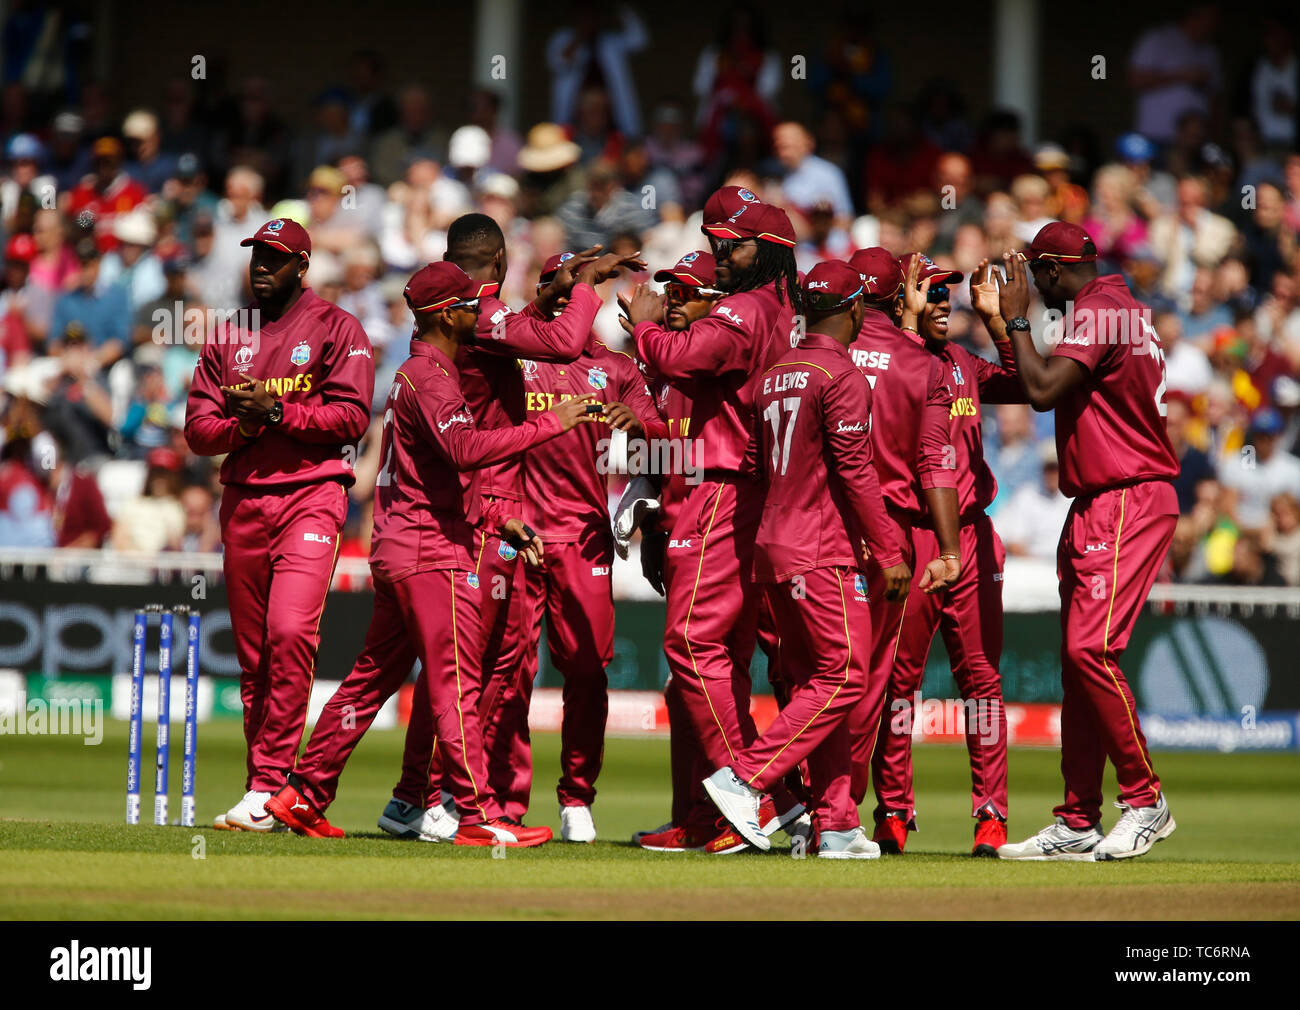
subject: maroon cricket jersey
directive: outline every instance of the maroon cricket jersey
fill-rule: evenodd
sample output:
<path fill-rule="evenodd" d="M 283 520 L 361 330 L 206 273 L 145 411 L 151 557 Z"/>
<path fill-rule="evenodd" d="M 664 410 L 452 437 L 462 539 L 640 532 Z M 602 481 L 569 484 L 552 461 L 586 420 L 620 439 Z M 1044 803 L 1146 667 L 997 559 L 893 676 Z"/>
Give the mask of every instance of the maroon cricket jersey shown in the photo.
<path fill-rule="evenodd" d="M 458 362 L 465 399 L 480 426 L 486 429 L 520 425 L 526 418 L 525 391 L 519 358 L 541 361 L 571 361 L 582 352 L 601 302 L 593 287 L 584 283 L 573 286 L 569 302 L 558 316 L 548 320 L 532 304 L 518 314 L 493 295 L 481 296 L 479 321 L 474 345 L 462 347 Z M 525 498 L 519 460 L 505 459 L 482 473 L 482 494 L 521 502 Z"/>
<path fill-rule="evenodd" d="M 480 469 L 515 455 L 559 434 L 562 425 L 552 412 L 516 427 L 481 430 L 467 401 L 457 369 L 445 354 L 423 341 L 411 341 L 411 356 L 398 370 L 388 395 L 383 421 L 380 469 L 376 479 L 371 565 L 374 575 L 393 582 L 420 571 L 443 569 L 471 570 L 473 531 L 480 519 L 493 525 L 511 517 L 497 510 L 480 514 Z M 495 502 L 483 507 L 496 510 Z"/>
<path fill-rule="evenodd" d="M 919 514 L 925 511 L 923 490 L 936 487 L 957 487 L 955 451 L 951 446 L 949 417 L 954 401 L 943 364 L 913 333 L 898 329 L 884 313 L 868 307 L 861 330 L 849 350 L 851 359 L 872 387 L 872 445 L 882 496 L 896 509 Z"/>
<path fill-rule="evenodd" d="M 699 468 L 738 471 L 743 463 L 751 429 L 753 411 L 751 381 L 789 347 L 795 324 L 791 307 L 778 299 L 775 282 L 762 288 L 725 297 L 708 314 L 683 331 L 673 331 L 646 321 L 635 326 L 636 351 L 651 373 L 681 388 L 692 401 L 690 438 L 698 443 L 693 458 Z"/>
<path fill-rule="evenodd" d="M 1179 465 L 1166 431 L 1166 381 L 1163 350 L 1155 330 L 1148 322 L 1150 311 L 1134 298 L 1119 274 L 1098 277 L 1083 287 L 1075 298 L 1073 327 L 1056 346 L 1052 354 L 1077 360 L 1088 372 L 1087 378 L 1056 405 L 1056 435 L 1061 489 L 1067 496 L 1076 497 L 1143 480 L 1172 480 L 1179 474 Z M 1103 321 L 1125 319 L 1123 331 Z"/>
<path fill-rule="evenodd" d="M 219 472 L 223 484 L 263 487 L 294 486 L 334 479 L 349 487 L 354 481 L 352 461 L 356 456 L 344 448 L 360 439 L 368 428 L 374 381 L 374 364 L 370 342 L 357 319 L 305 288 L 293 307 L 281 319 L 262 323 L 255 333 L 240 325 L 255 317 L 252 305 L 232 319 L 220 322 L 201 353 L 188 394 L 185 435 L 189 447 L 198 455 L 228 454 Z M 242 383 L 252 378 L 264 379 L 268 390 L 283 403 L 283 417 L 277 425 L 265 425 L 251 438 L 240 433 L 238 420 L 229 414 L 226 396 L 219 387 Z"/>
<path fill-rule="evenodd" d="M 951 342 L 931 342 L 926 344 L 942 363 L 954 398 L 949 414 L 950 437 L 955 450 L 955 471 L 959 513 L 963 522 L 971 521 L 984 511 L 997 495 L 998 486 L 984 456 L 982 442 L 981 403 L 1026 403 L 1027 396 L 1017 373 L 1010 341 L 996 342 L 1002 364 L 988 361 Z"/>
<path fill-rule="evenodd" d="M 658 414 L 666 429 L 668 438 L 682 443 L 690 437 L 691 400 L 681 389 L 662 380 L 655 380 L 652 385 L 652 394 Z M 666 531 L 671 529 L 677 510 L 689 491 L 686 476 L 682 469 L 676 469 L 663 476 L 660 487 L 660 507 L 658 524 L 660 529 Z M 686 459 L 684 447 L 676 458 Z"/>
<path fill-rule="evenodd" d="M 604 424 L 587 422 L 530 453 L 523 461 L 524 488 L 530 523 L 545 543 L 576 542 L 592 530 L 602 530 L 611 537 L 607 485 L 608 468 L 598 466 L 601 455 L 607 458 L 612 429 Z M 583 351 L 573 362 L 561 363 L 522 359 L 521 366 L 527 416 L 532 420 L 558 403 L 589 393 L 597 394 L 598 402 L 621 402 L 629 406 L 647 429 L 646 438 L 663 438 L 666 430 L 658 418 L 642 375 L 630 355 L 611 351 L 592 334 Z"/>
<path fill-rule="evenodd" d="M 902 561 L 901 549 L 884 507 L 876 470 L 872 463 L 872 391 L 843 346 L 830 336 L 811 332 L 756 378 L 754 435 L 746 468 L 766 476 L 767 489 L 755 547 L 754 582 L 783 582 L 805 571 L 836 566 L 864 569 L 860 545 L 865 540 L 874 560 L 885 568 Z"/>

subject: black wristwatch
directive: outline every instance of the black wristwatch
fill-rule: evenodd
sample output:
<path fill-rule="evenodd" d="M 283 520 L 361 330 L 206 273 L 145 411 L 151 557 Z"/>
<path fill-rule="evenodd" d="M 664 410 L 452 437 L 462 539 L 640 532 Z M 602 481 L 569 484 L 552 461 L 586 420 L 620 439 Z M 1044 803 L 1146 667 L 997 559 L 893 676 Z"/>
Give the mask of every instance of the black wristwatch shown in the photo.
<path fill-rule="evenodd" d="M 1006 323 L 1005 328 L 1008 332 L 1017 331 L 1022 331 L 1029 332 L 1031 329 L 1031 323 L 1026 317 L 1018 316 L 1013 318 Z"/>
<path fill-rule="evenodd" d="M 269 425 L 276 425 L 283 419 L 283 402 L 277 399 L 265 414 L 265 423 Z"/>

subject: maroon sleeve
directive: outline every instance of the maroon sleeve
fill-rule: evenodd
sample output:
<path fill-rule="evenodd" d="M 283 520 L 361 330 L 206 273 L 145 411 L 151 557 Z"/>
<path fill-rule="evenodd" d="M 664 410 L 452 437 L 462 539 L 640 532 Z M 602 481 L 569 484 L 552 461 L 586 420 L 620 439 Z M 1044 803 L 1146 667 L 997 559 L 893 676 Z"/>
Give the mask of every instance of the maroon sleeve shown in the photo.
<path fill-rule="evenodd" d="M 321 403 L 315 404 L 284 402 L 283 417 L 278 426 L 281 432 L 301 442 L 312 444 L 348 443 L 358 441 L 368 428 L 374 387 L 374 361 L 370 342 L 359 322 L 349 315 L 339 320 L 325 358 L 319 390 Z"/>
<path fill-rule="evenodd" d="M 865 377 L 854 367 L 828 382 L 822 392 L 824 436 L 837 473 L 843 484 L 854 525 L 865 540 L 872 556 L 883 569 L 902 562 L 902 554 L 891 523 L 887 516 L 877 474 L 874 466 L 870 435 L 871 392 Z"/>
<path fill-rule="evenodd" d="M 944 368 L 940 358 L 932 356 L 927 381 L 927 393 L 922 412 L 917 470 L 923 489 L 939 487 L 956 487 L 955 450 L 950 437 L 950 412 L 954 397 L 944 377 Z"/>
<path fill-rule="evenodd" d="M 1019 377 L 1010 340 L 994 341 L 999 353 L 1000 363 L 995 363 L 973 355 L 971 357 L 976 369 L 976 378 L 981 400 L 988 403 L 1029 403 L 1027 393 Z"/>
<path fill-rule="evenodd" d="M 221 390 L 221 369 L 219 355 L 223 345 L 213 339 L 204 345 L 188 391 L 184 433 L 188 446 L 196 455 L 209 456 L 225 454 L 249 443 L 252 439 L 240 433 L 238 419 L 227 415 L 226 396 Z"/>
<path fill-rule="evenodd" d="M 736 312 L 719 313 L 720 309 L 731 310 L 724 300 L 708 315 L 694 323 L 685 331 L 672 331 L 651 322 L 641 322 L 633 329 L 638 356 L 656 376 L 669 380 L 715 378 L 725 373 L 737 371 L 748 373 L 754 366 L 752 336 L 737 320 L 743 318 Z M 752 311 L 752 307 L 741 305 L 744 312 Z"/>
<path fill-rule="evenodd" d="M 1095 322 L 1098 311 L 1106 311 L 1105 301 L 1092 301 L 1091 304 L 1076 304 L 1074 314 L 1066 317 L 1067 330 L 1050 355 L 1072 358 L 1091 373 L 1097 370 L 1104 360 L 1111 347 L 1119 345 L 1098 338 Z"/>
<path fill-rule="evenodd" d="M 617 355 L 618 383 L 615 393 L 620 401 L 630 408 L 644 427 L 646 440 L 665 440 L 669 438 L 668 428 L 650 395 L 648 386 L 640 370 L 629 356 L 613 351 Z"/>
<path fill-rule="evenodd" d="M 549 411 L 518 426 L 484 430 L 478 429 L 458 385 L 448 376 L 445 381 L 436 382 L 425 388 L 415 400 L 424 432 L 439 453 L 459 471 L 475 470 L 498 463 L 560 434 L 562 426 L 555 414 Z"/>
<path fill-rule="evenodd" d="M 539 361 L 564 363 L 574 360 L 585 349 L 595 317 L 601 306 L 601 299 L 590 285 L 577 283 L 572 290 L 569 302 L 557 317 L 547 320 L 531 305 L 523 313 L 515 313 L 494 297 L 490 303 L 494 308 L 490 315 L 480 317 L 475 346 L 488 353 L 509 357 L 519 357 Z"/>

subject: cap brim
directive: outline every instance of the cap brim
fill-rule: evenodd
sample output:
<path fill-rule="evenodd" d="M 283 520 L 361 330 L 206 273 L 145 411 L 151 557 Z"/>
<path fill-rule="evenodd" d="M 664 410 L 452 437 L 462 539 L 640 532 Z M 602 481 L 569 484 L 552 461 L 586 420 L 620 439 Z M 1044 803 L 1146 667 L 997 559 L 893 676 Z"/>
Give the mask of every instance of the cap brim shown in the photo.
<path fill-rule="evenodd" d="M 676 279 L 696 287 L 705 288 L 711 288 L 714 283 L 705 281 L 687 271 L 676 271 L 665 269 L 654 273 L 653 280 L 660 282 L 666 282 Z"/>
<path fill-rule="evenodd" d="M 932 284 L 946 285 L 960 282 L 964 275 L 960 272 L 954 270 L 949 272 L 941 272 L 932 274 L 921 280 L 929 279 Z"/>
<path fill-rule="evenodd" d="M 249 237 L 240 242 L 240 247 L 247 247 L 256 244 L 264 244 L 283 252 L 292 253 L 296 252 L 300 255 L 309 256 L 309 253 L 305 250 L 295 250 L 291 248 L 283 243 L 273 240 L 254 237 Z"/>

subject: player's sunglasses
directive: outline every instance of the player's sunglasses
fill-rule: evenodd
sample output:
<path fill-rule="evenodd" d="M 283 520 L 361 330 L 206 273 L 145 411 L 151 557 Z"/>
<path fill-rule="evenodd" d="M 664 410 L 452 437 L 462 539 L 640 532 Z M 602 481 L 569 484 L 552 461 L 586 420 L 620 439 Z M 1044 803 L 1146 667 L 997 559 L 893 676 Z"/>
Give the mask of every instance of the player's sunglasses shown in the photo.
<path fill-rule="evenodd" d="M 452 303 L 445 307 L 451 309 L 469 309 L 478 311 L 480 303 L 480 298 L 473 298 Z"/>
<path fill-rule="evenodd" d="M 680 304 L 721 293 L 712 288 L 691 285 L 681 282 L 669 282 L 664 289 L 669 300 L 675 303 Z"/>
<path fill-rule="evenodd" d="M 937 304 L 948 300 L 950 296 L 950 290 L 947 285 L 931 286 L 927 293 L 927 301 L 932 304 Z"/>
<path fill-rule="evenodd" d="M 864 287 L 860 286 L 856 291 L 845 298 L 830 292 L 805 292 L 804 297 L 806 307 L 819 312 L 826 312 L 835 310 L 849 304 L 864 294 Z"/>
<path fill-rule="evenodd" d="M 725 239 L 713 238 L 713 244 L 714 254 L 716 259 L 727 259 L 736 247 L 751 242 L 757 242 L 756 238 L 732 239 Z"/>

